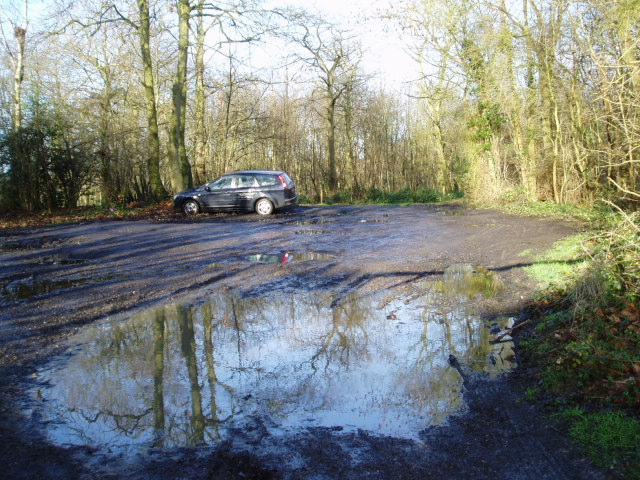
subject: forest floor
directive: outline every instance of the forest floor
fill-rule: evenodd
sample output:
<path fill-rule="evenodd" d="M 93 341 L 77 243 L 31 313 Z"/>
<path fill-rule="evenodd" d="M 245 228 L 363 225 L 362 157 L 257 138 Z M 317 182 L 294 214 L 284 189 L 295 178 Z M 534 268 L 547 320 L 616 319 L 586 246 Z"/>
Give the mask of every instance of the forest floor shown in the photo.
<path fill-rule="evenodd" d="M 425 426 L 418 439 L 379 435 L 374 431 L 319 427 L 301 428 L 290 434 L 272 435 L 264 425 L 231 431 L 220 443 L 195 447 L 152 448 L 131 455 L 87 443 L 54 443 L 30 393 L 39 384 L 38 370 L 67 351 L 67 341 L 82 329 L 110 318 L 119 319 L 158 305 L 202 297 L 217 292 L 232 292 L 241 298 L 278 292 L 316 294 L 329 291 L 338 302 L 355 292 L 400 295 L 426 279 L 439 279 L 451 263 L 466 263 L 492 271 L 506 288 L 493 297 L 476 300 L 476 308 L 486 319 L 510 314 L 522 321 L 535 287 L 521 269 L 556 241 L 577 231 L 578 225 L 546 219 L 513 216 L 490 210 L 468 210 L 459 204 L 402 207 L 301 207 L 265 218 L 254 215 L 202 215 L 186 218 L 164 210 L 122 221 L 107 216 L 103 220 L 49 225 L 44 217 L 33 226 L 6 219 L 0 231 L 0 460 L 4 478 L 82 479 L 268 478 L 301 479 L 585 479 L 610 478 L 610 472 L 603 472 L 590 465 L 547 417 L 541 407 L 524 401 L 523 392 L 534 373 L 519 367 L 497 378 L 477 373 L 451 359 L 464 380 L 464 411 L 438 426 Z M 315 260 L 277 264 L 230 261 L 251 255 L 280 253 L 316 254 Z M 29 285 L 35 288 L 19 295 L 17 285 Z"/>

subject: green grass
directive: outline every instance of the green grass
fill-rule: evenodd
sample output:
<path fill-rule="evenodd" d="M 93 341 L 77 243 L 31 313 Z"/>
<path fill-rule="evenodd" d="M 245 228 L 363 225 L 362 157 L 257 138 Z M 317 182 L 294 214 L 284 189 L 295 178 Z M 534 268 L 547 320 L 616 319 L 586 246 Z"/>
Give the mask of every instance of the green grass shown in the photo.
<path fill-rule="evenodd" d="M 535 256 L 532 264 L 524 268 L 525 272 L 536 280 L 540 289 L 545 289 L 551 286 L 561 287 L 565 286 L 570 282 L 572 277 L 580 273 L 588 263 L 585 260 L 586 253 L 583 247 L 583 243 L 586 239 L 586 235 L 582 234 L 578 234 L 561 240 L 555 243 L 552 248 L 542 253 Z M 531 250 L 526 250 L 520 255 L 525 256 L 531 255 Z"/>
<path fill-rule="evenodd" d="M 626 478 L 633 479 L 640 479 L 640 421 L 624 413 L 607 411 L 603 412 L 586 413 L 580 408 L 574 407 L 560 412 L 554 416 L 558 419 L 568 424 L 570 437 L 579 445 L 584 454 L 590 457 L 597 466 L 609 468 L 613 467 L 623 472 Z"/>

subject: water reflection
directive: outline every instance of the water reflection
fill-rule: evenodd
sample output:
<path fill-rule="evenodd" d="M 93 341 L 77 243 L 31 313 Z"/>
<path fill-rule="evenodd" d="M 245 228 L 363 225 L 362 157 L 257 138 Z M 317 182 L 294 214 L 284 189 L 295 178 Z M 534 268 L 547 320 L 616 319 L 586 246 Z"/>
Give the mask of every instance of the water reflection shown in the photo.
<path fill-rule="evenodd" d="M 463 408 L 460 377 L 446 362 L 450 353 L 479 369 L 495 373 L 509 367 L 504 344 L 492 345 L 488 326 L 463 302 L 449 308 L 438 304 L 450 281 L 426 284 L 425 294 L 412 299 L 398 299 L 377 309 L 378 299 L 353 296 L 333 308 L 331 295 L 302 295 L 244 299 L 229 295 L 218 294 L 197 305 L 171 305 L 144 312 L 122 323 L 107 323 L 84 330 L 75 340 L 77 353 L 56 368 L 41 372 L 48 386 L 40 389 L 45 400 L 42 404 L 52 438 L 59 443 L 85 444 L 107 446 L 147 445 L 164 446 L 210 444 L 225 439 L 231 428 L 240 428 L 258 417 L 274 432 L 310 426 L 338 426 L 348 429 L 360 428 L 387 435 L 414 437 L 429 424 L 436 424 Z"/>

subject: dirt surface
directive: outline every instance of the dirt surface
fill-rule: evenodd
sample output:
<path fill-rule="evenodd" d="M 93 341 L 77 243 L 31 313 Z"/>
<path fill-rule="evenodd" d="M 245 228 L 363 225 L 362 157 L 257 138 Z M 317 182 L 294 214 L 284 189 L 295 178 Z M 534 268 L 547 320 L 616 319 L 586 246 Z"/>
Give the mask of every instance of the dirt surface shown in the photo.
<path fill-rule="evenodd" d="M 337 300 L 356 291 L 398 295 L 422 279 L 439 277 L 451 263 L 467 262 L 494 271 L 509 288 L 479 306 L 485 316 L 520 315 L 533 290 L 520 268 L 555 241 L 576 231 L 575 226 L 548 220 L 510 216 L 493 211 L 466 210 L 458 205 L 403 207 L 302 207 L 266 218 L 250 215 L 199 216 L 195 218 L 170 217 L 164 221 L 114 221 L 0 231 L 0 287 L 4 295 L 0 299 L 0 459 L 4 478 L 128 478 L 151 479 L 197 478 L 430 479 L 600 479 L 608 476 L 590 466 L 536 409 L 521 398 L 520 378 L 526 375 L 520 370 L 493 380 L 471 372 L 463 365 L 456 365 L 464 380 L 467 413 L 450 419 L 445 426 L 425 428 L 420 440 L 384 437 L 366 431 L 346 432 L 329 428 L 309 428 L 287 436 L 272 436 L 259 421 L 216 446 L 148 450 L 145 454 L 129 456 L 102 451 L 94 446 L 56 446 L 48 443 L 40 417 L 25 409 L 23 401 L 37 368 L 64 350 L 64 341 L 85 325 L 127 312 L 133 312 L 164 302 L 193 298 L 214 292 L 231 291 L 240 296 L 263 295 L 273 291 L 289 293 L 331 291 Z M 232 261 L 249 255 L 284 251 L 327 254 L 322 260 L 275 265 Z M 19 284 L 38 286 L 39 293 L 20 291 Z"/>

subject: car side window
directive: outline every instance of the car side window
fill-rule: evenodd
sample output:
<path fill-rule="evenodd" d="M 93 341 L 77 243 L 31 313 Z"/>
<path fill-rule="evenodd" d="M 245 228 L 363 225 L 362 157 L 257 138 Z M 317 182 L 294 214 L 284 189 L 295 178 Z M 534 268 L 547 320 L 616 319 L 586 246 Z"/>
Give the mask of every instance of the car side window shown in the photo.
<path fill-rule="evenodd" d="M 260 186 L 270 186 L 275 185 L 277 184 L 277 180 L 275 177 L 267 175 L 257 175 L 256 177 L 257 181 Z"/>
<path fill-rule="evenodd" d="M 212 190 L 216 190 L 232 188 L 233 177 L 229 176 L 227 177 L 223 177 L 209 184 L 210 189 Z"/>
<path fill-rule="evenodd" d="M 246 175 L 242 175 L 244 176 L 240 176 L 236 177 L 236 188 L 248 188 L 253 187 L 258 185 L 258 184 L 255 177 L 254 176 Z"/>

